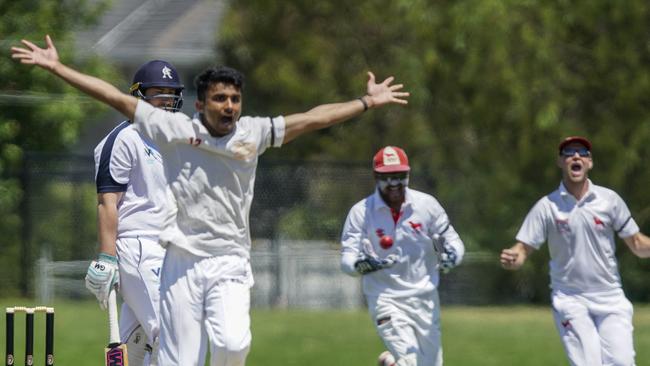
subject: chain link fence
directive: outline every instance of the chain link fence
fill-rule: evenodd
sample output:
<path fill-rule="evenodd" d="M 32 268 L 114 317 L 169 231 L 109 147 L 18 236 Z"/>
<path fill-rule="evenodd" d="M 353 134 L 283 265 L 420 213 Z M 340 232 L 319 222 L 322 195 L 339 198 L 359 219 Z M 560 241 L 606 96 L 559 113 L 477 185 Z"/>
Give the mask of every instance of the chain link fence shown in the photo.
<path fill-rule="evenodd" d="M 256 284 L 252 292 L 252 304 L 257 307 L 320 308 L 353 308 L 363 305 L 359 279 L 345 275 L 340 271 L 338 241 L 343 222 L 350 207 L 375 189 L 372 173 L 368 164 L 266 160 L 262 158 L 258 168 L 250 223 L 253 240 L 252 263 Z M 83 286 L 83 278 L 87 265 L 96 252 L 96 197 L 94 181 L 94 164 L 91 156 L 39 154 L 29 153 L 22 183 L 25 187 L 23 245 L 21 249 L 21 275 L 28 292 L 45 301 L 53 297 L 84 298 L 90 296 Z M 483 304 L 499 302 L 497 284 L 502 273 L 493 254 L 470 252 L 461 266 L 441 279 L 441 298 L 444 303 L 467 304 Z M 431 183 L 417 179 L 429 175 L 420 173 L 410 182 L 414 188 L 428 192 L 435 191 Z"/>

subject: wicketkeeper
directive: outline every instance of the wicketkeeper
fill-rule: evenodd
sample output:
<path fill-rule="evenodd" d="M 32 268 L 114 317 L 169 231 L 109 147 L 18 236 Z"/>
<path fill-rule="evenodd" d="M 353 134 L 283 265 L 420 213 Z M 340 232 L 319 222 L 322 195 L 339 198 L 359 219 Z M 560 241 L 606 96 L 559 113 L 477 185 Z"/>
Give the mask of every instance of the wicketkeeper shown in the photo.
<path fill-rule="evenodd" d="M 431 195 L 408 188 L 410 167 L 406 153 L 400 147 L 386 146 L 378 151 L 373 160 L 376 189 L 374 193 L 353 206 L 348 215 L 342 234 L 342 271 L 354 276 L 362 275 L 362 286 L 373 322 L 385 345 L 400 366 L 442 366 L 442 355 L 440 321 L 440 304 L 437 291 L 440 270 L 445 272 L 461 263 L 464 252 L 464 245 L 439 202 Z"/>

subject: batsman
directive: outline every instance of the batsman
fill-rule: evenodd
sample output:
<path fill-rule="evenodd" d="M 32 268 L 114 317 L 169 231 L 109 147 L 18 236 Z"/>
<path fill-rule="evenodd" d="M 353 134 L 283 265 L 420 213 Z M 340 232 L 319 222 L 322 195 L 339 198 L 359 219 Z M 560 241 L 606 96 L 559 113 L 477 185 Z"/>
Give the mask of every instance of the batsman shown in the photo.
<path fill-rule="evenodd" d="M 157 242 L 165 218 L 166 184 L 162 155 L 154 142 L 137 131 L 129 121 L 122 121 L 97 145 L 94 152 L 97 201 L 99 251 L 97 260 L 92 262 L 87 271 L 86 286 L 98 299 L 102 308 L 106 308 L 110 290 L 117 284 L 124 301 L 119 319 L 120 340 L 128 346 L 130 366 L 157 366 L 157 356 L 159 329 L 159 308 L 160 274 L 165 251 Z M 183 104 L 182 93 L 184 87 L 174 66 L 164 60 L 152 60 L 142 65 L 135 73 L 130 91 L 133 96 L 148 103 L 154 107 L 177 113 Z"/>
<path fill-rule="evenodd" d="M 439 273 L 448 271 L 460 263 L 464 254 L 464 245 L 440 203 L 431 195 L 408 188 L 410 168 L 406 153 L 400 147 L 386 146 L 377 152 L 373 160 L 376 191 L 353 206 L 348 214 L 342 233 L 342 251 L 341 268 L 345 273 L 355 276 L 362 275 L 362 285 L 371 317 L 378 333 L 391 355 L 384 353 L 380 356 L 380 364 L 404 366 L 441 366 L 443 361 L 440 322 L 440 305 L 438 293 Z"/>

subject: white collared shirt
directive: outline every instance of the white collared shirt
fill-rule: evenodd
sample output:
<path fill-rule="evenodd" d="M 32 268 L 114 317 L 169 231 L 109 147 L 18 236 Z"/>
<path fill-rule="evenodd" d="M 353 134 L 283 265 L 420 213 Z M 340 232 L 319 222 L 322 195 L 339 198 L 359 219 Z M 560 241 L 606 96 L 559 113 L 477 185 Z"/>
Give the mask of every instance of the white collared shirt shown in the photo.
<path fill-rule="evenodd" d="M 432 196 L 406 187 L 405 201 L 402 205 L 399 220 L 395 223 L 390 209 L 383 200 L 377 190 L 372 194 L 352 207 L 347 217 L 342 234 L 342 256 L 354 262 L 362 252 L 361 240 L 365 238 L 369 239 L 376 254 L 382 258 L 394 253 L 399 255 L 399 260 L 394 266 L 364 275 L 362 281 L 363 292 L 367 296 L 407 297 L 431 292 L 438 287 L 439 275 L 437 267 L 438 259 L 433 246 L 432 238 L 434 234 L 442 235 L 448 243 L 455 248 L 459 257 L 457 263 L 461 262 L 464 251 L 464 246 L 459 236 L 451 224 L 445 211 L 436 199 Z M 379 243 L 382 235 L 390 235 L 393 239 L 393 247 L 384 250 Z"/>
<path fill-rule="evenodd" d="M 110 132 L 96 147 L 94 152 L 97 193 L 123 192 L 123 196 L 118 203 L 118 216 L 117 237 L 157 236 L 160 232 L 165 215 L 164 211 L 166 182 L 162 157 L 154 143 L 137 132 L 128 121 L 124 121 Z"/>
<path fill-rule="evenodd" d="M 550 254 L 550 273 L 552 289 L 569 292 L 589 292 L 604 291 L 622 287 L 616 259 L 614 233 L 623 239 L 639 232 L 639 228 L 622 198 L 613 190 L 596 185 L 588 180 L 589 190 L 579 202 L 561 183 L 558 189 L 538 201 L 527 215 L 516 237 L 517 241 L 527 244 L 539 249 L 544 242 L 548 241 Z"/>
<path fill-rule="evenodd" d="M 217 138 L 212 136 L 198 118 L 190 118 L 182 113 L 173 113 L 155 108 L 145 102 L 138 101 L 133 124 L 137 130 L 154 141 L 159 147 L 165 163 L 165 172 L 167 179 L 167 217 L 159 240 L 163 246 L 171 244 L 185 249 L 198 256 L 237 255 L 248 258 L 250 254 L 249 214 L 252 200 L 258 158 L 269 146 L 280 147 L 284 138 L 285 126 L 284 117 L 240 117 L 232 134 Z"/>

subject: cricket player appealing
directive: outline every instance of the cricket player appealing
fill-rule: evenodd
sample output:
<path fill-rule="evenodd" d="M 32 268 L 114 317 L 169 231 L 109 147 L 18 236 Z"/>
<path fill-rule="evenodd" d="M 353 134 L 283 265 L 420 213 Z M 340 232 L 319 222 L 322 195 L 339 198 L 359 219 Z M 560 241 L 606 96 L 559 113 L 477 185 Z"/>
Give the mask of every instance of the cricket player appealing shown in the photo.
<path fill-rule="evenodd" d="M 431 195 L 408 188 L 410 166 L 405 152 L 400 147 L 386 146 L 377 152 L 373 160 L 376 189 L 374 193 L 353 206 L 348 214 L 342 233 L 341 269 L 352 276 L 362 275 L 362 286 L 372 320 L 379 335 L 399 366 L 440 366 L 443 362 L 440 322 L 440 304 L 437 290 L 440 270 L 447 271 L 460 263 L 464 254 L 464 245 L 440 203 Z"/>
<path fill-rule="evenodd" d="M 73 86 L 118 110 L 133 122 L 134 128 L 157 145 L 164 161 L 170 209 L 159 241 L 167 248 L 161 276 L 161 326 L 159 364 L 164 365 L 203 366 L 208 341 L 210 345 L 212 366 L 243 366 L 251 343 L 250 322 L 250 288 L 253 283 L 250 264 L 249 210 L 251 206 L 258 156 L 270 147 L 279 147 L 305 133 L 338 124 L 362 113 L 368 109 L 390 104 L 407 104 L 409 93 L 401 91 L 402 84 L 392 84 L 393 77 L 377 84 L 373 74 L 369 73 L 366 96 L 347 102 L 320 105 L 304 113 L 273 117 L 241 117 L 243 77 L 238 71 L 225 67 L 210 68 L 196 78 L 197 96 L 195 117 L 191 118 L 181 113 L 170 113 L 123 93 L 105 81 L 76 71 L 60 63 L 53 41 L 47 36 L 45 50 L 23 39 L 23 47 L 11 47 L 12 57 L 24 63 L 37 65 L 58 76 Z"/>
<path fill-rule="evenodd" d="M 118 282 L 123 302 L 120 317 L 120 336 L 123 343 L 127 344 L 130 365 L 156 365 L 156 359 L 157 341 L 159 333 L 159 303 L 160 273 L 165 251 L 157 242 L 165 218 L 166 184 L 162 157 L 155 143 L 137 131 L 128 121 L 124 121 L 111 131 L 95 148 L 95 171 L 98 199 L 98 234 L 100 245 L 98 259 L 89 266 L 86 277 L 86 286 L 100 300 L 100 306 L 105 309 L 110 289 Z M 175 112 L 181 108 L 183 86 L 174 67 L 166 61 L 154 60 L 143 64 L 134 75 L 131 93 L 155 107 Z"/>
<path fill-rule="evenodd" d="M 583 137 L 573 136 L 565 138 L 559 145 L 558 167 L 562 170 L 562 180 L 558 189 L 540 199 L 527 215 L 516 237 L 517 243 L 509 249 L 504 249 L 500 256 L 501 265 L 506 269 L 513 270 L 519 269 L 533 250 L 540 248 L 544 242 L 548 242 L 550 254 L 551 299 L 554 319 L 570 364 L 576 366 L 596 366 L 605 365 L 628 366 L 634 365 L 633 327 L 632 322 L 633 308 L 623 292 L 615 254 L 616 246 L 614 234 L 622 238 L 635 255 L 646 258 L 650 256 L 650 239 L 641 233 L 626 204 L 615 191 L 593 184 L 587 175 L 593 166 L 591 142 Z"/>

